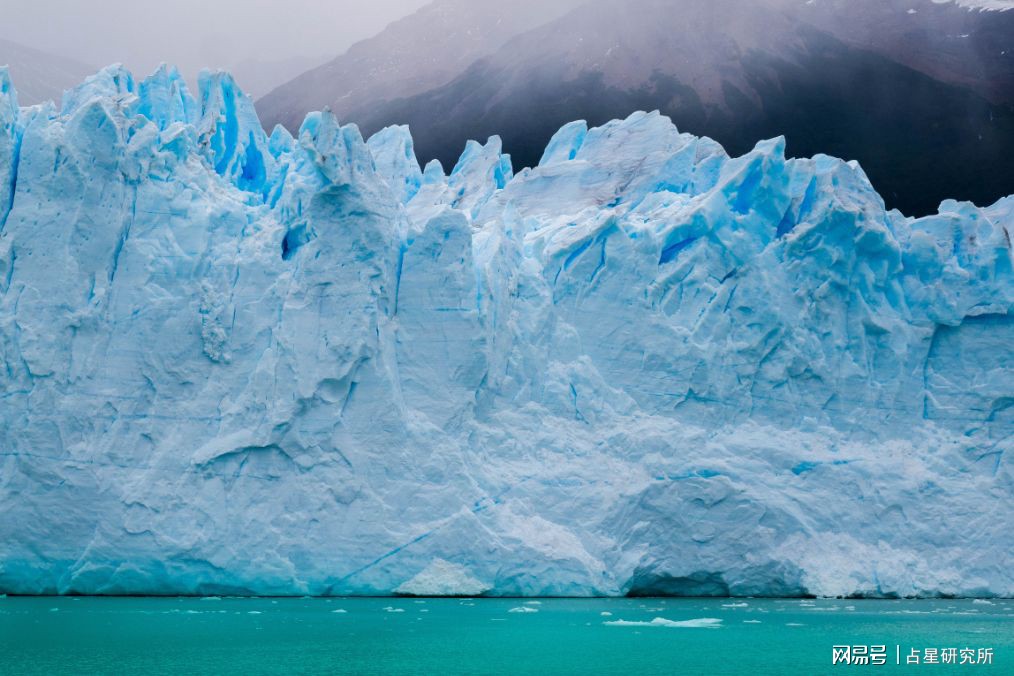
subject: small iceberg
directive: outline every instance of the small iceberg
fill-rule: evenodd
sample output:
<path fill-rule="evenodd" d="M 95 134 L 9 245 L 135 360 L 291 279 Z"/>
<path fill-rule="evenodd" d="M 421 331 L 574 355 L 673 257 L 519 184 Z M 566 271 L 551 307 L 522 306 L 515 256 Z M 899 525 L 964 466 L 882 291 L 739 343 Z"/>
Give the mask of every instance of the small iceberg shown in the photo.
<path fill-rule="evenodd" d="M 720 628 L 723 620 L 715 618 L 698 618 L 680 621 L 669 620 L 665 618 L 657 617 L 649 621 L 635 621 L 619 620 L 607 621 L 602 624 L 609 626 L 663 627 L 676 628 Z"/>
<path fill-rule="evenodd" d="M 539 612 L 537 608 L 532 607 L 528 606 L 520 606 L 509 609 L 508 613 L 535 613 Z"/>

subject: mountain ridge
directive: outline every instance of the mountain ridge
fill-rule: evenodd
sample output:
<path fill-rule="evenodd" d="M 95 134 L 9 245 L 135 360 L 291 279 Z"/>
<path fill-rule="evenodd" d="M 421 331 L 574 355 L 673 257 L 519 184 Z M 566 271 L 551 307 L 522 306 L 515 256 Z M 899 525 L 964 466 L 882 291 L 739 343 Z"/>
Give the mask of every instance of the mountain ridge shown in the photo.
<path fill-rule="evenodd" d="M 513 35 L 499 48 L 475 59 L 451 81 L 409 94 L 360 99 L 353 96 L 328 103 L 341 119 L 358 123 L 367 135 L 391 124 L 410 124 L 422 159 L 454 160 L 466 139 L 499 134 L 519 165 L 533 165 L 556 126 L 580 117 L 598 123 L 640 109 L 660 109 L 691 132 L 711 136 L 740 152 L 757 137 L 786 134 L 794 154 L 828 152 L 862 161 L 889 203 L 907 212 L 931 213 L 942 198 L 955 196 L 979 202 L 993 201 L 1007 192 L 1002 176 L 1013 171 L 1014 57 L 1001 56 L 996 46 L 1014 31 L 1014 12 L 973 12 L 956 6 L 916 0 L 918 14 L 907 14 L 908 2 L 871 3 L 869 13 L 847 10 L 855 3 L 776 0 L 756 4 L 736 2 L 683 3 L 643 0 L 634 4 L 589 0 L 564 15 Z M 257 102 L 268 125 L 281 121 L 294 131 L 302 120 L 300 112 L 279 119 L 269 96 Z M 929 148 L 952 163 L 940 177 L 926 164 Z M 973 32 L 975 39 L 948 38 L 933 26 Z M 278 89 L 290 110 L 299 111 L 299 92 Z M 872 82 L 878 98 L 867 97 L 866 81 Z"/>
<path fill-rule="evenodd" d="M 65 89 L 69 89 L 75 86 L 86 77 L 94 73 L 97 69 L 69 58 L 55 55 L 0 37 L 0 66 L 8 65 L 12 78 L 17 86 L 22 105 L 33 105 L 50 100 L 59 103 Z"/>

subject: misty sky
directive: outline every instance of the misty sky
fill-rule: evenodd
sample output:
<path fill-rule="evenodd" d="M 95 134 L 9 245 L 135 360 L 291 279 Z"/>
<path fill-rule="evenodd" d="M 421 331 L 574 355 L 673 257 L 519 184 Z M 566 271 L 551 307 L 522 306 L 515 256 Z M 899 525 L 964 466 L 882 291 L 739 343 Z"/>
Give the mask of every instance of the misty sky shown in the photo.
<path fill-rule="evenodd" d="M 266 61 L 293 58 L 309 58 L 324 61 L 345 51 L 352 43 L 379 32 L 386 24 L 423 6 L 428 0 L 199 0 L 93 0 L 0 0 L 0 37 L 97 66 L 121 61 L 137 74 L 148 74 L 160 61 L 175 63 L 190 78 L 202 67 L 230 68 L 249 60 Z"/>
<path fill-rule="evenodd" d="M 191 79 L 201 67 L 232 68 L 249 61 L 312 60 L 323 62 L 344 52 L 352 43 L 375 34 L 392 21 L 418 9 L 430 0 L 225 0 L 175 0 L 171 3 L 155 0 L 0 0 L 0 37 L 100 67 L 120 60 L 138 75 L 145 75 L 163 60 L 175 64 Z M 1014 0 L 955 0 L 966 5 L 1011 7 Z"/>
<path fill-rule="evenodd" d="M 193 86 L 200 68 L 231 70 L 246 92 L 257 98 L 300 73 L 344 53 L 353 43 L 376 34 L 392 21 L 415 11 L 431 0 L 170 0 L 0 0 L 0 38 L 76 60 L 94 69 L 121 61 L 139 77 L 147 75 L 162 61 L 177 65 Z M 1014 0 L 933 0 L 938 3 L 952 1 L 972 7 L 1014 7 Z M 76 84 L 76 80 L 57 83 L 65 88 Z M 12 69 L 16 81 L 20 73 Z"/>

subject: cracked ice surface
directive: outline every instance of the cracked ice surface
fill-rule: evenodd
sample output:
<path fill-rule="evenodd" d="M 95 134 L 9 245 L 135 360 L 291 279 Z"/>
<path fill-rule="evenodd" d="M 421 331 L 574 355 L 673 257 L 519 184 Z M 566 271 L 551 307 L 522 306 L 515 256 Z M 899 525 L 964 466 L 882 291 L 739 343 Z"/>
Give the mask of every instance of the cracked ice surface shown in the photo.
<path fill-rule="evenodd" d="M 663 116 L 641 113 L 592 129 L 577 121 L 559 130 L 538 166 L 515 173 L 497 138 L 470 144 L 449 175 L 437 162 L 420 169 L 407 128 L 389 128 L 368 141 L 328 112 L 310 114 L 297 135 L 262 130 L 251 103 L 227 74 L 205 74 L 196 98 L 169 67 L 142 81 L 111 66 L 66 95 L 62 106 L 19 107 L 5 72 L 0 81 L 0 592 L 365 594 L 369 593 L 518 594 L 1014 594 L 1014 507 L 1009 450 L 1014 429 L 1013 198 L 986 208 L 946 201 L 937 215 L 914 220 L 886 209 L 859 166 L 832 158 L 785 159 L 783 139 L 764 141 L 744 157 L 730 158 L 716 142 L 681 133 Z"/>

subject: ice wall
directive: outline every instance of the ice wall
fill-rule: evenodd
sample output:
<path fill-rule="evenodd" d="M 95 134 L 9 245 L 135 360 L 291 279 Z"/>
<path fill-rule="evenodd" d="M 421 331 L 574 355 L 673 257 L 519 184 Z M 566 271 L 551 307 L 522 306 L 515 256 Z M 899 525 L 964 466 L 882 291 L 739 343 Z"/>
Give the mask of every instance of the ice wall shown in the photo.
<path fill-rule="evenodd" d="M 196 98 L 168 67 L 141 81 L 111 66 L 66 95 L 62 107 L 19 108 L 5 72 L 0 81 L 0 591 L 23 593 L 515 594 L 1014 595 L 1014 494 L 1009 456 L 1014 428 L 1014 197 L 987 208 L 947 201 L 936 216 L 914 220 L 887 210 L 858 165 L 831 158 L 785 159 L 783 139 L 763 141 L 744 157 L 730 158 L 715 141 L 680 133 L 666 117 L 641 112 L 594 129 L 575 121 L 553 137 L 539 166 L 515 172 L 498 139 L 470 144 L 449 175 L 436 163 L 420 169 L 407 128 L 386 129 L 367 141 L 328 112 L 309 114 L 298 135 L 263 131 L 251 103 L 227 74 L 206 74 Z"/>

